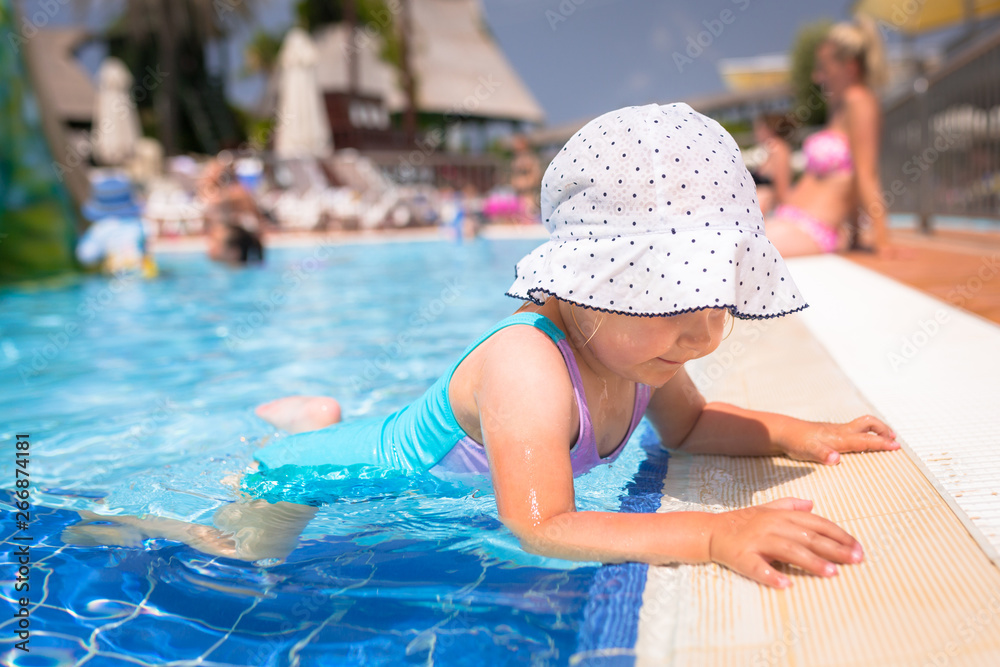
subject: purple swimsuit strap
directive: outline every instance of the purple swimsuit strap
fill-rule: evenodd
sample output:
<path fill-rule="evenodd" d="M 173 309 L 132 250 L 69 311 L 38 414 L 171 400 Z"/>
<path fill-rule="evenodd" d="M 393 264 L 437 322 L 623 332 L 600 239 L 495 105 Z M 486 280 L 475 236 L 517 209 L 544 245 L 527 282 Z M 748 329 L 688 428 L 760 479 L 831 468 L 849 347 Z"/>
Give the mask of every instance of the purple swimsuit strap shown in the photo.
<path fill-rule="evenodd" d="M 564 357 L 570 376 L 578 406 L 580 418 L 579 438 L 571 450 L 571 459 L 575 475 L 579 474 L 578 468 L 588 469 L 600 464 L 611 462 L 618 456 L 642 418 L 650 398 L 650 387 L 639 383 L 635 384 L 635 396 L 630 423 L 625 437 L 607 457 L 601 457 L 597 447 L 596 436 L 577 361 L 566 339 L 557 342 L 557 346 Z"/>

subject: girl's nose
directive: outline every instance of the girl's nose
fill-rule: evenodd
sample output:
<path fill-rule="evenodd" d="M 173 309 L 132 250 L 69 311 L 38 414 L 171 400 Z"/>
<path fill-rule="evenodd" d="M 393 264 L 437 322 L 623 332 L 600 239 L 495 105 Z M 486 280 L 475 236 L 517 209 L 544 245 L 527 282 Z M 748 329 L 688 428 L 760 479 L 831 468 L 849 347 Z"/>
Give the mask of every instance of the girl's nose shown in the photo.
<path fill-rule="evenodd" d="M 678 338 L 678 344 L 696 353 L 701 353 L 706 346 L 710 344 L 712 339 L 711 329 L 707 313 L 704 317 L 693 318 L 690 324 Z"/>

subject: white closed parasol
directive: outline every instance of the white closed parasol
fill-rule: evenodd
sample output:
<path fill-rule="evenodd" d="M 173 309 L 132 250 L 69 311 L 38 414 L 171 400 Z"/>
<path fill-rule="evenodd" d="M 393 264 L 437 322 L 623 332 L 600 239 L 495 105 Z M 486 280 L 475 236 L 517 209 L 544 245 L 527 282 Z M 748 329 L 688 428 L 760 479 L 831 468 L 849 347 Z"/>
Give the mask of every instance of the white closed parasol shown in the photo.
<path fill-rule="evenodd" d="M 102 63 L 98 75 L 98 89 L 91 133 L 92 154 L 97 163 L 108 166 L 124 165 L 134 154 L 137 140 L 141 137 L 141 127 L 135 103 L 130 94 L 133 83 L 133 77 L 123 62 L 117 58 L 109 57 Z"/>
<path fill-rule="evenodd" d="M 318 60 L 318 51 L 307 33 L 299 28 L 293 28 L 288 34 L 279 53 L 280 80 L 274 149 L 279 158 L 319 157 L 327 155 L 332 150 L 329 123 L 323 99 L 317 83 L 316 68 Z"/>

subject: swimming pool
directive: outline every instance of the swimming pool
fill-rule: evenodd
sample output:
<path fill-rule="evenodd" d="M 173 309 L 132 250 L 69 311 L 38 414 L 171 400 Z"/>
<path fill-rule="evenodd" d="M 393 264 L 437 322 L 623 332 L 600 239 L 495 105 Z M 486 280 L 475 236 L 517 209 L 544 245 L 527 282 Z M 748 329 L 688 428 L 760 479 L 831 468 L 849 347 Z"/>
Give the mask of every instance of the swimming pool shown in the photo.
<path fill-rule="evenodd" d="M 154 538 L 133 546 L 66 545 L 61 536 L 79 522 L 78 510 L 127 515 L 150 514 L 209 525 L 214 510 L 238 497 L 228 480 L 244 472 L 254 449 L 281 435 L 252 414 L 256 404 L 289 394 L 331 394 L 342 401 L 345 419 L 389 412 L 422 394 L 476 335 L 518 306 L 503 294 L 513 278 L 513 264 L 538 241 L 478 241 L 463 245 L 434 241 L 271 249 L 265 267 L 236 270 L 208 263 L 200 254 L 160 255 L 161 277 L 155 280 L 89 277 L 46 289 L 6 289 L 0 293 L 0 361 L 2 533 L 5 548 L 12 554 L 15 534 L 31 535 L 31 653 L 16 650 L 12 614 L 0 615 L 0 651 L 5 665 L 199 664 L 203 665 L 566 664 L 574 653 L 628 640 L 631 619 L 620 619 L 619 600 L 635 596 L 637 572 L 528 556 L 498 520 L 489 483 L 468 484 L 425 476 L 373 475 L 364 480 L 332 474 L 302 483 L 323 504 L 284 563 L 251 563 L 208 556 L 177 542 Z M 655 453 L 651 431 L 643 424 L 619 460 L 577 480 L 578 508 L 647 511 L 642 490 L 658 488 L 666 458 Z M 20 534 L 15 522 L 13 438 L 22 432 L 31 434 L 31 523 Z M 14 606 L 15 565 L 0 573 L 3 604 Z"/>

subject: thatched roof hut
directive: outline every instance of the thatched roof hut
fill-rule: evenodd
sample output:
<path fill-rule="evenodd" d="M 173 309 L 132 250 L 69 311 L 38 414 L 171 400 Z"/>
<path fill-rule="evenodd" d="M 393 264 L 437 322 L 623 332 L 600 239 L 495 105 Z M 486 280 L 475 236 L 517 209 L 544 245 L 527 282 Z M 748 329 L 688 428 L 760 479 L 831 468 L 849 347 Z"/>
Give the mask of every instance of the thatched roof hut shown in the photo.
<path fill-rule="evenodd" d="M 412 0 L 411 62 L 417 83 L 417 110 L 421 113 L 450 115 L 538 124 L 544 121 L 544 112 L 506 58 L 485 25 L 480 0 Z M 379 57 L 380 41 L 359 29 L 359 36 L 353 44 L 358 60 L 358 92 L 365 96 L 380 97 L 389 112 L 401 112 L 405 106 L 405 98 L 395 70 Z M 351 46 L 345 25 L 326 27 L 315 36 L 320 55 L 318 78 L 321 89 L 329 93 L 342 93 L 348 90 L 348 50 Z"/>

